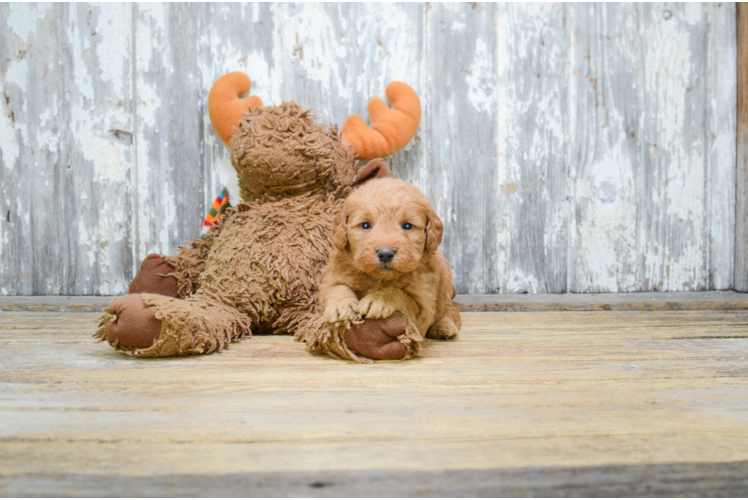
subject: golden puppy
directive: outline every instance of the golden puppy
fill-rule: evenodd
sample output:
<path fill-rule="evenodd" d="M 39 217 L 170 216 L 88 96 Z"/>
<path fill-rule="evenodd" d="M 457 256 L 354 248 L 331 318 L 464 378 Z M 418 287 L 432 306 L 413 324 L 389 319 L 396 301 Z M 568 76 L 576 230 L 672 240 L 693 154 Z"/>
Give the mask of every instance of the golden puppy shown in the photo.
<path fill-rule="evenodd" d="M 451 270 L 438 248 L 442 238 L 443 224 L 432 208 L 427 198 L 415 187 L 401 180 L 383 178 L 370 181 L 349 195 L 342 211 L 333 222 L 333 250 L 330 261 L 324 270 L 320 293 L 320 299 L 325 321 L 330 324 L 347 324 L 360 322 L 362 318 L 386 318 L 399 312 L 409 324 L 409 333 L 399 340 L 408 346 L 407 358 L 416 353 L 423 336 L 436 339 L 454 339 L 458 334 L 460 323 L 459 311 L 452 303 L 454 292 Z"/>

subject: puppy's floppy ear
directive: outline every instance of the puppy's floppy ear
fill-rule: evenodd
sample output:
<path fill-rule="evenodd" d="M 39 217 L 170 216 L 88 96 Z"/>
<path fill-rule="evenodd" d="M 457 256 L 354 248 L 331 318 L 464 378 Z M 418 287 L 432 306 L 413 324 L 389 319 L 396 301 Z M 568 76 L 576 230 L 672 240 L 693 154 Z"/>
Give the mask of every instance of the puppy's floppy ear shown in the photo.
<path fill-rule="evenodd" d="M 426 210 L 427 216 L 427 224 L 425 229 L 426 235 L 426 239 L 425 248 L 426 252 L 432 252 L 436 251 L 442 240 L 443 230 L 443 223 L 441 220 L 431 207 Z"/>
<path fill-rule="evenodd" d="M 348 243 L 347 238 L 347 217 L 344 209 L 338 213 L 333 222 L 332 235 L 332 240 L 334 245 L 339 251 L 343 251 L 346 247 Z"/>
<path fill-rule="evenodd" d="M 357 176 L 354 182 L 354 186 L 359 186 L 370 180 L 378 178 L 389 177 L 389 170 L 386 164 L 380 159 L 376 159 L 371 161 L 362 167 L 360 167 L 357 173 Z"/>

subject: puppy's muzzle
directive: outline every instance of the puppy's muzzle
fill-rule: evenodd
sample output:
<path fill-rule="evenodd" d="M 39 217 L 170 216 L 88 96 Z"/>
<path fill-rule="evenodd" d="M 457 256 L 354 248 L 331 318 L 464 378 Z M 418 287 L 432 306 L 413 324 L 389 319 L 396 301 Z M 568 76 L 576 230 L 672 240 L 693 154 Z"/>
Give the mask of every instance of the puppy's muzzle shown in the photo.
<path fill-rule="evenodd" d="M 390 248 L 384 247 L 378 249 L 376 253 L 378 260 L 382 263 L 388 263 L 392 261 L 395 257 L 396 251 Z"/>

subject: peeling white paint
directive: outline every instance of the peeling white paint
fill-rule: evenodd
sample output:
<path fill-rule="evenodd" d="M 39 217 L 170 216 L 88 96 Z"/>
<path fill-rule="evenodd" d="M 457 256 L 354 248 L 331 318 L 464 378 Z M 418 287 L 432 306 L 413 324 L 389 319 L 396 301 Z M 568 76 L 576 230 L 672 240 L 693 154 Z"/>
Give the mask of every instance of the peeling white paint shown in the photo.
<path fill-rule="evenodd" d="M 168 5 L 160 4 L 138 4 L 136 24 L 136 33 L 137 47 L 135 53 L 136 123 L 135 138 L 137 142 L 136 169 L 136 178 L 137 206 L 132 210 L 135 223 L 135 249 L 136 261 L 143 258 L 150 252 L 169 252 L 168 224 L 174 221 L 173 205 L 175 201 L 168 189 L 168 185 L 164 173 L 171 165 L 160 163 L 169 159 L 162 154 L 162 148 L 158 138 L 158 132 L 169 124 L 162 123 L 161 111 L 164 106 L 162 95 L 170 90 L 161 88 L 161 81 L 152 81 L 164 67 L 169 68 L 173 50 L 166 41 L 168 25 L 167 12 Z M 156 210 L 160 217 L 154 218 L 148 216 L 149 210 Z M 163 213 L 171 206 L 172 214 Z"/>
<path fill-rule="evenodd" d="M 10 58 L 8 62 L 3 84 L 3 96 L 0 96 L 0 108 L 2 112 L 0 119 L 0 153 L 7 168 L 14 166 L 20 157 L 20 144 L 28 144 L 28 130 L 24 122 L 24 118 L 27 114 L 27 104 L 29 96 L 23 95 L 23 89 L 25 89 L 28 78 L 28 62 L 26 58 Z M 11 90 L 11 86 L 18 90 L 18 99 Z M 7 100 L 3 97 L 7 96 Z"/>
<path fill-rule="evenodd" d="M 103 82 L 111 83 L 120 82 L 128 75 L 130 62 L 129 58 L 117 57 L 121 51 L 123 43 L 129 45 L 131 34 L 131 25 L 130 21 L 132 8 L 130 3 L 119 3 L 107 6 L 99 11 L 96 28 L 97 32 L 101 38 L 96 47 L 100 72 L 98 76 Z"/>
<path fill-rule="evenodd" d="M 476 40 L 476 47 L 473 59 L 473 63 L 465 78 L 468 85 L 468 97 L 474 108 L 480 112 L 484 112 L 491 111 L 495 101 L 494 96 L 494 91 L 495 87 L 492 73 L 493 61 L 493 55 L 488 49 L 487 43 L 482 39 Z"/>
<path fill-rule="evenodd" d="M 389 161 L 393 171 L 426 191 L 448 227 L 443 249 L 452 262 L 461 292 L 504 292 L 678 290 L 731 287 L 734 261 L 735 151 L 735 41 L 733 4 L 562 5 L 362 4 L 249 5 L 85 4 L 70 5 L 10 4 L 1 25 L 7 26 L 0 86 L 10 99 L 0 101 L 0 207 L 19 207 L 0 232 L 0 293 L 106 293 L 123 293 L 138 262 L 150 251 L 173 252 L 177 244 L 199 234 L 199 221 L 186 233 L 184 206 L 199 214 L 227 184 L 235 203 L 239 193 L 228 150 L 212 131 L 205 108 L 210 84 L 226 71 L 245 71 L 254 81 L 253 93 L 272 105 L 290 99 L 315 109 L 325 123 L 342 123 L 351 112 L 366 115 L 366 102 L 396 79 L 409 83 L 422 95 L 423 123 L 415 140 Z M 36 269 L 8 258 L 8 249 L 42 237 L 30 230 L 52 231 L 59 241 L 13 254 L 34 254 Z M 31 165 L 35 170 L 33 195 L 6 181 Z M 62 12 L 68 21 L 58 47 L 48 45 L 49 27 Z M 59 194 L 63 196 L 57 211 L 28 210 L 27 199 L 42 200 Z M 44 96 L 25 92 L 40 74 L 55 74 Z M 195 37 L 175 46 L 182 29 L 193 30 Z M 193 160 L 175 153 L 190 146 L 199 152 Z M 54 228 L 63 213 L 73 216 L 66 227 Z M 175 127 L 189 131 L 190 138 L 171 134 Z M 181 111 L 174 103 L 175 92 L 186 104 Z"/>
<path fill-rule="evenodd" d="M 121 147 L 113 147 L 113 139 L 101 137 L 91 130 L 87 135 L 80 138 L 81 146 L 84 158 L 92 163 L 94 175 L 93 180 L 102 184 L 119 183 L 126 183 L 129 179 L 129 163 L 125 157 L 124 152 Z"/>
<path fill-rule="evenodd" d="M 16 139 L 16 133 L 17 127 L 14 119 L 11 119 L 11 108 L 3 99 L 0 105 L 0 146 L 0 159 L 2 159 L 2 164 L 4 168 L 9 169 L 13 167 L 19 159 L 20 153 L 19 145 Z"/>
<path fill-rule="evenodd" d="M 20 3 L 9 3 L 9 14 L 6 25 L 18 36 L 26 43 L 30 36 L 37 34 L 38 25 L 39 21 L 45 20 L 53 6 L 47 3 Z"/>
<path fill-rule="evenodd" d="M 684 12 L 685 14 L 682 18 L 683 21 L 693 26 L 698 24 L 704 21 L 704 4 L 698 3 L 686 3 L 684 6 Z"/>
<path fill-rule="evenodd" d="M 541 289 L 538 282 L 537 276 L 525 273 L 518 269 L 512 269 L 506 277 L 506 293 L 511 293 L 520 294 L 529 293 L 534 294 L 539 293 Z"/>
<path fill-rule="evenodd" d="M 704 289 L 708 284 L 708 269 L 705 242 L 703 238 L 706 207 L 704 195 L 706 176 L 703 135 L 690 133 L 705 126 L 703 119 L 704 103 L 700 103 L 694 95 L 702 81 L 704 55 L 693 52 L 703 44 L 701 34 L 704 27 L 701 7 L 668 6 L 672 16 L 664 23 L 660 9 L 650 5 L 644 31 L 644 106 L 646 110 L 644 138 L 647 142 L 645 165 L 653 171 L 650 175 L 665 179 L 662 185 L 654 186 L 653 207 L 660 207 L 653 215 L 654 229 L 665 235 L 659 246 L 645 245 L 645 272 L 655 289 L 663 290 Z M 659 107 L 651 109 L 656 102 Z"/>
<path fill-rule="evenodd" d="M 324 4 L 307 3 L 295 5 L 292 13 L 284 19 L 280 28 L 282 44 L 284 51 L 283 57 L 298 61 L 299 65 L 304 68 L 305 77 L 319 84 L 324 92 L 330 92 L 334 90 L 337 94 L 335 98 L 350 102 L 353 89 L 349 88 L 341 78 L 334 61 L 346 58 L 348 54 L 348 47 L 339 41 L 338 36 L 321 36 L 321 33 L 334 34 L 335 32 L 331 18 L 327 13 Z M 289 99 L 293 96 L 283 96 Z"/>

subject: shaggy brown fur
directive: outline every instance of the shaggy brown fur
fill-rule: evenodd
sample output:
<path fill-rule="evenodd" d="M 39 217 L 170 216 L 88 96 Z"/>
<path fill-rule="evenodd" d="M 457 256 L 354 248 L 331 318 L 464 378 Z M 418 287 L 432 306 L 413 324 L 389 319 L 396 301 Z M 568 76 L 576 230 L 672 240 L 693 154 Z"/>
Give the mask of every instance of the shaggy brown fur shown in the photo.
<path fill-rule="evenodd" d="M 427 198 L 414 186 L 396 179 L 378 179 L 368 183 L 351 194 L 335 220 L 333 238 L 335 247 L 329 263 L 323 271 L 320 299 L 325 321 L 333 328 L 341 328 L 364 318 L 373 319 L 387 318 L 398 312 L 409 324 L 401 341 L 405 344 L 408 356 L 415 354 L 423 336 L 438 339 L 454 339 L 458 334 L 460 323 L 459 311 L 452 303 L 453 290 L 451 270 L 438 248 L 442 238 L 443 224 L 432 208 Z"/>
<path fill-rule="evenodd" d="M 242 197 L 249 201 L 227 211 L 201 240 L 195 240 L 189 248 L 182 247 L 178 255 L 160 259 L 153 257 L 141 270 L 133 283 L 141 293 L 115 300 L 102 318 L 96 335 L 127 355 L 146 357 L 206 353 L 218 350 L 254 331 L 294 333 L 299 340 L 307 340 L 310 350 L 348 359 L 356 359 L 345 342 L 346 335 L 364 335 L 387 343 L 396 327 L 397 318 L 383 325 L 365 323 L 334 335 L 325 326 L 318 311 L 317 297 L 322 268 L 326 264 L 332 248 L 332 222 L 344 205 L 344 198 L 354 187 L 356 180 L 387 173 L 386 165 L 376 161 L 359 170 L 352 151 L 341 143 L 336 131 L 315 123 L 309 113 L 291 101 L 281 106 L 257 108 L 244 114 L 231 143 L 232 162 L 238 173 Z M 154 271 L 170 268 L 177 287 L 167 296 L 157 294 L 170 289 Z"/>
<path fill-rule="evenodd" d="M 277 107 L 256 108 L 246 113 L 240 122 L 231 143 L 233 164 L 238 174 L 242 200 L 262 200 L 281 196 L 288 197 L 312 194 L 332 194 L 338 199 L 348 194 L 356 176 L 356 165 L 353 150 L 345 147 L 339 138 L 335 127 L 328 129 L 322 125 L 314 122 L 309 110 L 304 111 L 297 103 L 290 102 Z"/>

